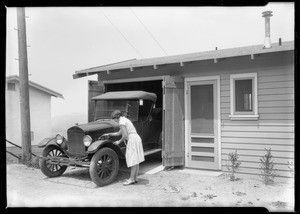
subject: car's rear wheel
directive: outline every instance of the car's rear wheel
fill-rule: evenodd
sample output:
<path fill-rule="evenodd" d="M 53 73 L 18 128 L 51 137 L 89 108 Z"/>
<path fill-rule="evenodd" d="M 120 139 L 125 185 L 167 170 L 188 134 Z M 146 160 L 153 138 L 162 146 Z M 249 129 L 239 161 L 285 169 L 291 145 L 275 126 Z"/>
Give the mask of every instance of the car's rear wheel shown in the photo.
<path fill-rule="evenodd" d="M 62 166 L 58 164 L 53 164 L 49 159 L 47 160 L 43 159 L 39 162 L 40 168 L 43 174 L 49 177 L 57 177 L 63 174 L 67 168 L 67 166 Z M 63 151 L 63 150 L 56 146 L 48 146 L 43 150 L 42 155 L 44 157 L 66 157 L 66 155 Z"/>
<path fill-rule="evenodd" d="M 91 160 L 89 172 L 90 172 L 90 176 L 92 180 L 96 185 L 100 186 L 104 186 L 109 184 L 113 182 L 115 179 L 118 173 L 119 167 L 119 159 L 115 151 L 110 148 L 103 148 L 99 150 L 93 155 L 93 156 Z"/>

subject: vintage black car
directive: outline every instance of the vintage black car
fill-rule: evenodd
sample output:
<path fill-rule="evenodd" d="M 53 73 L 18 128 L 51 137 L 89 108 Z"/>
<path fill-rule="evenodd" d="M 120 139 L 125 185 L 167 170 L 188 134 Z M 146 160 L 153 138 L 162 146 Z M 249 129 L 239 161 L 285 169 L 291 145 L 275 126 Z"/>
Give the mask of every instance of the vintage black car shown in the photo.
<path fill-rule="evenodd" d="M 119 91 L 117 92 L 108 92 L 91 99 L 95 101 L 95 120 L 86 124 L 77 125 L 69 128 L 67 131 L 67 136 L 63 136 L 59 134 L 51 138 L 46 138 L 39 143 L 38 147 L 44 147 L 40 164 L 41 171 L 48 177 L 57 177 L 64 173 L 68 166 L 77 167 L 89 167 L 90 176 L 94 183 L 99 186 L 103 186 L 109 184 L 114 181 L 118 173 L 119 167 L 119 159 L 125 159 L 126 144 L 122 142 L 118 147 L 112 143 L 120 138 L 120 136 L 107 138 L 101 135 L 108 133 L 119 131 L 119 126 L 110 117 L 112 111 L 119 109 L 128 118 L 132 121 L 138 133 L 142 139 L 145 156 L 162 150 L 162 108 L 155 108 L 156 94 L 143 91 Z"/>

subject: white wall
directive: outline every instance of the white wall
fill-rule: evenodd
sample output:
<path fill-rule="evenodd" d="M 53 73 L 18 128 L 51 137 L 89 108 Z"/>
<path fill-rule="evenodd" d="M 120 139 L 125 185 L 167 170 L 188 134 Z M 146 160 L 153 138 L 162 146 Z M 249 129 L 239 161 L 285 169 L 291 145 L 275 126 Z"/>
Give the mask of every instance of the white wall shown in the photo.
<path fill-rule="evenodd" d="M 48 94 L 39 90 L 32 88 L 31 87 L 30 94 L 30 105 L 31 125 L 31 129 L 34 133 L 34 138 L 32 142 L 32 145 L 36 145 L 43 139 L 50 136 L 51 132 L 51 96 Z"/>
<path fill-rule="evenodd" d="M 46 93 L 31 87 L 29 87 L 30 112 L 31 124 L 31 129 L 34 133 L 34 137 L 31 143 L 32 145 L 36 145 L 44 138 L 50 136 L 51 132 L 51 96 Z M 16 83 L 16 91 L 6 91 L 6 139 L 16 144 L 21 146 L 21 136 L 20 113 L 19 88 L 19 85 L 20 84 Z M 10 144 L 6 144 L 6 146 L 11 146 Z"/>
<path fill-rule="evenodd" d="M 19 91 L 19 87 L 17 83 L 16 86 L 15 91 L 10 91 L 6 90 L 6 118 L 5 117 L 6 125 L 6 139 L 16 144 L 21 145 L 21 137 L 20 116 L 20 110 Z M 11 146 L 11 144 L 6 143 L 6 146 Z M 7 89 L 7 83 L 6 85 L 6 89 Z"/>

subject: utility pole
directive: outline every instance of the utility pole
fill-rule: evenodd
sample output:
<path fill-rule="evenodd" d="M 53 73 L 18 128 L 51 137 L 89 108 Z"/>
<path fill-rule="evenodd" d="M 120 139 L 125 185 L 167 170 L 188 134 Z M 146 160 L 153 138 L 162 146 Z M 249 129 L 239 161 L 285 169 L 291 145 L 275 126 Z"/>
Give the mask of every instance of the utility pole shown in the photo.
<path fill-rule="evenodd" d="M 20 94 L 21 126 L 21 131 L 22 149 L 23 151 L 22 156 L 22 160 L 23 164 L 24 164 L 31 160 L 31 145 L 30 122 L 30 114 L 29 97 L 28 74 L 28 68 L 27 47 L 26 34 L 25 11 L 25 7 L 17 7 L 17 13 L 18 35 L 19 61 L 19 66 L 20 88 Z"/>

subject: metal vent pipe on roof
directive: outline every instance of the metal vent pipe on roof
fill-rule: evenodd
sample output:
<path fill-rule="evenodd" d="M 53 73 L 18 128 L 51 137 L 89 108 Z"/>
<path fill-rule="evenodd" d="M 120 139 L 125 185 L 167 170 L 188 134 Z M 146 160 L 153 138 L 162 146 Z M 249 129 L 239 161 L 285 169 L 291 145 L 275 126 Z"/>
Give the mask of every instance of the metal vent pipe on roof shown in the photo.
<path fill-rule="evenodd" d="M 265 39 L 263 48 L 270 48 L 272 47 L 271 43 L 270 34 L 270 18 L 272 15 L 272 11 L 266 11 L 262 12 L 263 15 L 261 16 L 265 18 Z"/>

